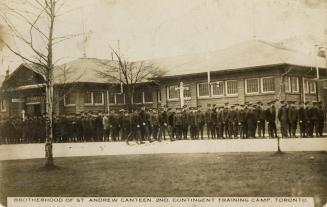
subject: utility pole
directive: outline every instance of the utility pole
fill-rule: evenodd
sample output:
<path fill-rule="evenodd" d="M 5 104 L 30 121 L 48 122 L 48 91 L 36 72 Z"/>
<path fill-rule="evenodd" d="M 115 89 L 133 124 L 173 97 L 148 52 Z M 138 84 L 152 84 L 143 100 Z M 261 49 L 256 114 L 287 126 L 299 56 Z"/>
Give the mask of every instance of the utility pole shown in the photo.
<path fill-rule="evenodd" d="M 179 87 L 176 87 L 175 90 L 179 90 L 180 104 L 181 109 L 185 104 L 184 97 L 184 90 L 189 90 L 189 87 L 185 87 L 183 82 L 181 80 Z"/>

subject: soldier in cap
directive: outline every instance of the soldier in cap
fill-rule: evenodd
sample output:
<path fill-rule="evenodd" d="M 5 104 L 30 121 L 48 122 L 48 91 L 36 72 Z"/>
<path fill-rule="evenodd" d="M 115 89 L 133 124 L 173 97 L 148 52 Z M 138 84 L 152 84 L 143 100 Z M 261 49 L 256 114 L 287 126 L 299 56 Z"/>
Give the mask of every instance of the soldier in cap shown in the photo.
<path fill-rule="evenodd" d="M 103 131 L 104 133 L 103 129 L 104 131 L 103 120 L 102 113 L 98 113 L 98 114 L 95 118 L 95 122 L 96 134 L 96 138 L 95 138 L 98 142 L 103 140 Z"/>
<path fill-rule="evenodd" d="M 258 103 L 258 105 L 255 111 L 256 111 L 257 122 L 258 136 L 264 138 L 265 136 L 265 113 L 263 108 L 263 104 L 260 100 Z"/>
<path fill-rule="evenodd" d="M 128 136 L 128 137 L 126 141 L 127 145 L 129 142 L 131 137 L 136 139 L 136 142 L 139 144 L 144 144 L 144 141 L 142 139 L 141 130 L 141 126 L 143 123 L 140 118 L 138 110 L 137 109 L 132 113 L 131 118 L 131 132 Z"/>
<path fill-rule="evenodd" d="M 213 119 L 212 121 L 213 115 L 213 111 L 211 107 L 211 104 L 207 104 L 207 111 L 205 113 L 205 119 L 207 130 L 207 135 L 209 140 L 213 135 L 214 134 L 213 131 L 214 131 L 213 126 Z"/>
<path fill-rule="evenodd" d="M 142 105 L 141 110 L 139 113 L 140 125 L 141 135 L 143 140 L 149 140 L 150 142 L 148 123 L 149 125 L 147 115 L 145 108 L 145 106 L 143 106 Z"/>
<path fill-rule="evenodd" d="M 312 108 L 310 104 L 311 104 L 308 100 L 306 103 L 305 101 L 304 117 L 304 118 L 306 121 L 305 125 L 306 127 L 306 133 L 307 137 L 312 137 L 313 135 L 313 126 L 314 126 L 311 119 L 312 115 Z"/>
<path fill-rule="evenodd" d="M 184 105 L 182 110 L 183 124 L 183 138 L 186 140 L 188 136 L 189 122 L 188 117 L 189 119 L 189 112 L 187 111 L 187 107 L 188 106 Z"/>
<path fill-rule="evenodd" d="M 217 132 L 217 138 L 222 139 L 223 137 L 224 128 L 223 123 L 222 117 L 223 109 L 225 107 L 221 106 L 217 108 L 217 120 L 216 118 L 217 122 L 216 124 Z"/>
<path fill-rule="evenodd" d="M 283 101 L 279 102 L 283 105 L 281 107 L 278 111 L 278 119 L 280 123 L 281 127 L 281 131 L 283 138 L 289 137 L 288 136 L 289 124 L 289 120 L 287 104 L 286 105 L 285 101 Z"/>
<path fill-rule="evenodd" d="M 301 102 L 300 101 L 300 106 L 298 110 L 298 119 L 300 130 L 300 137 L 306 137 L 306 124 L 305 113 L 305 109 L 304 107 L 305 103 Z"/>
<path fill-rule="evenodd" d="M 229 114 L 228 101 L 227 103 L 226 101 L 225 106 L 222 112 L 222 121 L 224 129 L 224 137 L 226 138 L 230 138 L 229 120 Z"/>
<path fill-rule="evenodd" d="M 276 109 L 273 102 L 269 102 L 268 105 L 269 106 L 265 111 L 265 117 L 268 124 L 268 133 L 270 138 L 278 137 L 277 136 L 276 119 Z"/>
<path fill-rule="evenodd" d="M 163 109 L 163 110 L 159 115 L 159 126 L 160 124 L 159 133 L 159 141 L 163 140 L 162 139 L 162 135 L 167 131 L 171 141 L 174 141 L 174 137 L 173 139 L 171 131 L 171 127 L 172 126 L 168 125 L 168 109 L 166 105 Z"/>
<path fill-rule="evenodd" d="M 111 134 L 111 140 L 114 141 L 118 141 L 119 131 L 119 116 L 116 112 L 115 110 L 111 110 L 111 112 L 109 116 L 109 123 Z"/>
<path fill-rule="evenodd" d="M 110 132 L 109 119 L 109 115 L 107 114 L 105 114 L 102 119 L 103 130 L 104 136 L 104 141 L 109 141 L 110 137 Z"/>
<path fill-rule="evenodd" d="M 316 101 L 313 102 L 313 107 L 311 109 L 311 122 L 313 125 L 312 129 L 313 127 L 316 137 L 320 136 L 319 135 L 319 123 L 320 125 L 319 120 L 320 116 L 319 114 L 320 112 L 318 106 L 318 102 Z"/>
<path fill-rule="evenodd" d="M 216 104 L 213 104 L 211 117 L 212 123 L 212 129 L 211 136 L 212 134 L 212 139 L 215 139 L 216 137 L 217 120 L 217 110 L 216 112 L 217 107 Z"/>
<path fill-rule="evenodd" d="M 289 120 L 291 128 L 290 134 L 292 137 L 296 137 L 296 132 L 298 121 L 298 110 L 294 104 L 296 102 L 290 102 L 289 104 L 289 108 L 288 112 Z"/>
<path fill-rule="evenodd" d="M 201 139 L 205 138 L 203 136 L 204 127 L 205 123 L 205 113 L 201 110 L 202 106 L 200 105 L 199 104 L 197 113 L 198 121 L 198 137 L 201 137 Z"/>
<path fill-rule="evenodd" d="M 168 116 L 168 126 L 170 127 L 171 131 L 172 138 L 175 139 L 175 134 L 176 134 L 175 130 L 173 126 L 174 126 L 174 122 L 173 124 L 174 120 L 175 112 L 172 108 L 168 108 L 168 112 L 167 110 Z"/>
<path fill-rule="evenodd" d="M 255 114 L 254 107 L 251 105 L 249 105 L 248 110 L 246 117 L 247 125 L 247 130 L 248 134 L 247 137 L 250 138 L 255 138 L 256 127 L 257 123 L 256 112 Z"/>
<path fill-rule="evenodd" d="M 172 127 L 174 127 L 176 135 L 176 139 L 179 140 L 183 139 L 182 138 L 183 132 L 183 121 L 182 108 L 176 108 L 176 113 L 174 117 L 174 122 L 173 120 L 174 126 Z"/>
<path fill-rule="evenodd" d="M 196 110 L 197 111 L 196 107 L 191 107 L 190 110 L 189 117 L 188 115 L 189 120 L 190 130 L 190 136 L 192 140 L 198 139 L 197 138 L 197 127 L 198 123 L 197 116 Z"/>
<path fill-rule="evenodd" d="M 237 113 L 235 109 L 235 107 L 236 106 L 232 105 L 230 110 L 228 114 L 229 131 L 229 138 L 236 138 L 237 136 L 237 124 L 236 126 L 237 120 Z"/>
<path fill-rule="evenodd" d="M 323 132 L 324 124 L 326 120 L 326 112 L 323 108 L 321 100 L 320 102 L 319 100 L 318 105 L 319 116 L 318 119 L 318 133 L 321 138 L 323 136 Z"/>
<path fill-rule="evenodd" d="M 150 117 L 151 121 L 152 135 L 153 139 L 158 141 L 159 124 L 159 117 L 158 110 L 154 108 L 153 110 L 152 108 L 152 112 Z"/>
<path fill-rule="evenodd" d="M 120 121 L 122 122 L 120 123 L 121 129 L 121 138 L 122 140 L 126 140 L 127 144 L 128 142 L 128 137 L 131 132 L 131 116 L 129 112 L 127 111 L 129 110 L 124 110 L 123 113 L 123 115 Z"/>

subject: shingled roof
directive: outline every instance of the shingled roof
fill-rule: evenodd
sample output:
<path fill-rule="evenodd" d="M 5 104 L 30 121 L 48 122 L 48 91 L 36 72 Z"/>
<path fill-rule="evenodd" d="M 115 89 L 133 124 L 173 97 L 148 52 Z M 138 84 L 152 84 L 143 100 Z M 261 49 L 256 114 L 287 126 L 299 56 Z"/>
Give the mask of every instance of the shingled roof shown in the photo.
<path fill-rule="evenodd" d="M 201 73 L 211 71 L 221 71 L 238 70 L 244 68 L 250 68 L 286 64 L 307 67 L 315 67 L 326 68 L 324 59 L 317 56 L 300 53 L 290 49 L 284 48 L 276 44 L 271 43 L 259 40 L 252 40 L 237 44 L 228 48 L 220 50 L 197 54 L 150 60 L 149 61 L 168 72 L 163 76 L 174 76 Z"/>

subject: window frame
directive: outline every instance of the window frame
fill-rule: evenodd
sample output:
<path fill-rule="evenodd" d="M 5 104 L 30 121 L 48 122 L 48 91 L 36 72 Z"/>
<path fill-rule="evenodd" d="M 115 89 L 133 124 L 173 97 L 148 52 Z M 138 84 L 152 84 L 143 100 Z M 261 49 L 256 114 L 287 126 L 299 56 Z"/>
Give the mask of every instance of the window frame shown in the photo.
<path fill-rule="evenodd" d="M 261 86 L 261 93 L 266 94 L 272 94 L 276 92 L 275 81 L 275 77 L 273 76 L 268 76 L 266 77 L 262 77 L 260 78 Z M 274 90 L 272 91 L 264 91 L 264 79 L 272 79 L 273 81 Z"/>
<path fill-rule="evenodd" d="M 219 80 L 221 81 L 215 81 L 209 85 L 211 85 L 211 93 L 213 98 L 217 98 L 224 97 L 225 95 L 225 89 L 226 91 L 225 87 L 226 89 L 225 85 L 225 81 Z M 214 92 L 214 87 L 217 87 L 218 83 L 219 85 L 221 82 L 223 87 L 224 87 L 222 91 L 224 93 L 221 95 L 215 95 Z"/>
<path fill-rule="evenodd" d="M 96 92 L 92 92 L 92 103 L 96 106 L 103 106 L 104 104 L 104 92 L 100 91 L 94 91 Z M 101 93 L 101 103 L 95 103 L 94 98 L 94 94 L 96 93 Z"/>
<path fill-rule="evenodd" d="M 113 105 L 125 105 L 126 103 L 126 97 L 124 93 L 115 93 L 115 104 Z M 117 103 L 117 95 L 123 95 L 123 103 Z"/>
<path fill-rule="evenodd" d="M 87 106 L 92 106 L 93 104 L 93 92 L 85 92 L 84 95 L 84 105 Z M 91 96 L 91 103 L 86 103 L 85 100 L 85 96 L 86 94 L 90 94 Z"/>
<path fill-rule="evenodd" d="M 309 93 L 312 94 L 316 94 L 317 92 L 317 85 L 316 81 L 312 80 L 309 80 Z M 315 91 L 310 90 L 313 88 L 311 87 L 313 84 L 314 88 L 313 86 L 314 90 Z"/>
<path fill-rule="evenodd" d="M 290 76 L 289 79 L 290 79 L 291 91 L 293 93 L 299 93 L 300 92 L 299 85 L 299 77 L 295 76 Z M 293 86 L 292 83 L 292 78 L 296 78 L 296 82 L 297 90 L 295 91 L 292 86 Z"/>
<path fill-rule="evenodd" d="M 303 83 L 304 81 L 303 88 L 305 94 L 310 94 L 310 90 L 309 79 L 305 78 L 304 79 L 304 80 Z"/>
<path fill-rule="evenodd" d="M 176 90 L 177 87 L 180 87 L 177 85 L 168 85 L 167 88 L 167 100 L 170 101 L 175 101 L 179 100 L 180 96 L 179 98 L 180 95 L 179 94 L 179 89 Z M 174 90 L 178 91 L 178 97 L 174 98 L 170 98 L 170 89 L 171 87 L 175 87 Z"/>
<path fill-rule="evenodd" d="M 144 102 L 143 92 L 142 90 L 140 94 L 136 94 L 140 92 L 139 91 L 136 93 L 135 94 L 135 90 L 132 98 L 132 103 L 135 104 L 143 104 Z M 135 102 L 135 95 L 140 95 L 140 102 Z"/>
<path fill-rule="evenodd" d="M 142 94 L 143 100 L 143 104 L 149 104 L 153 103 L 153 92 L 150 90 L 143 90 Z M 152 94 L 151 97 L 152 97 L 152 101 L 150 102 L 149 102 L 145 100 L 145 96 L 146 92 L 148 92 Z"/>
<path fill-rule="evenodd" d="M 225 95 L 230 97 L 233 96 L 238 96 L 238 85 L 238 80 L 227 80 L 223 81 L 225 82 Z M 236 90 L 237 92 L 235 93 L 228 93 L 228 82 L 236 82 Z"/>
<path fill-rule="evenodd" d="M 75 103 L 71 104 L 67 104 L 66 97 L 67 99 L 67 95 L 66 93 L 64 96 L 64 107 L 71 107 L 76 106 L 76 99 L 75 100 Z M 76 93 L 67 94 L 70 95 L 68 96 L 73 95 L 76 96 L 74 97 L 77 98 L 77 94 Z"/>
<path fill-rule="evenodd" d="M 248 78 L 246 79 L 245 80 L 245 94 L 248 95 L 255 95 L 260 93 L 260 78 Z M 248 81 L 251 80 L 257 80 L 258 87 L 257 88 L 257 92 L 248 92 Z"/>
<path fill-rule="evenodd" d="M 197 83 L 197 97 L 202 98 L 209 98 L 211 96 L 211 92 L 210 87 L 211 89 L 211 84 L 208 84 L 208 82 L 201 82 Z M 208 95 L 200 95 L 200 91 L 199 88 L 200 90 L 200 85 L 207 85 L 208 87 Z"/>

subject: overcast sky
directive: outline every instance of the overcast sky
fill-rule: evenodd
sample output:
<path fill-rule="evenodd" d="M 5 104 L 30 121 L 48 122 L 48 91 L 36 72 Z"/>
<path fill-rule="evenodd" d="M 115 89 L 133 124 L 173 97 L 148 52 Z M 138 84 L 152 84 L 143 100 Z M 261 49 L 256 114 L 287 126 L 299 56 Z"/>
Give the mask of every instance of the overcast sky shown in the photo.
<path fill-rule="evenodd" d="M 57 20 L 57 34 L 63 34 L 82 33 L 84 24 L 84 30 L 88 37 L 88 41 L 85 49 L 88 57 L 103 58 L 110 58 L 109 45 L 117 47 L 118 39 L 120 43 L 121 53 L 131 59 L 146 59 L 202 52 L 223 48 L 236 43 L 252 39 L 255 33 L 257 39 L 276 42 L 287 40 L 291 46 L 304 51 L 311 51 L 314 44 L 327 40 L 327 0 L 322 0 L 69 0 L 66 10 L 73 10 Z M 63 57 L 63 62 L 83 56 L 82 36 L 69 41 L 56 48 L 56 58 Z M 12 70 L 21 62 L 3 49 L 0 56 L 3 60 L 0 64 L 0 74 L 3 74 L 8 65 Z"/>

